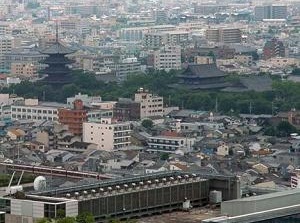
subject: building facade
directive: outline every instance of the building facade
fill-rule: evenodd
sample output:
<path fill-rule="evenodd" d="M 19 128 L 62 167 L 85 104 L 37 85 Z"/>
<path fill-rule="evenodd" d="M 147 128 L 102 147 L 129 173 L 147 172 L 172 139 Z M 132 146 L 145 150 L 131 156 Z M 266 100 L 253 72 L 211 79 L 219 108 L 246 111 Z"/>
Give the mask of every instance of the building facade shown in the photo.
<path fill-rule="evenodd" d="M 82 128 L 83 122 L 86 122 L 88 118 L 87 113 L 88 112 L 84 109 L 83 102 L 80 100 L 78 99 L 73 102 L 73 109 L 65 109 L 67 108 L 58 109 L 58 118 L 59 123 L 63 124 L 68 126 L 69 131 L 75 135 L 82 135 Z"/>
<path fill-rule="evenodd" d="M 162 70 L 169 71 L 173 69 L 173 70 L 177 70 L 181 69 L 181 48 L 177 46 L 166 46 L 162 48 L 161 49 L 154 52 L 154 69 L 157 70 Z"/>
<path fill-rule="evenodd" d="M 141 119 L 149 117 L 155 117 L 160 116 L 161 118 L 164 114 L 163 101 L 163 97 L 158 96 L 150 93 L 142 88 L 141 87 L 135 95 L 135 97 L 134 101 L 140 103 L 140 117 Z"/>
<path fill-rule="evenodd" d="M 241 43 L 242 39 L 242 33 L 240 29 L 238 28 L 218 28 L 216 29 L 207 29 L 206 32 L 206 39 L 211 42 L 218 42 L 227 44 L 232 43 Z"/>
<path fill-rule="evenodd" d="M 88 143 L 92 143 L 97 145 L 99 149 L 104 150 L 108 150 L 119 149 L 125 147 L 130 146 L 131 132 L 132 131 L 130 122 L 118 122 L 110 118 L 103 118 L 98 122 L 87 122 L 83 123 L 83 141 Z"/>

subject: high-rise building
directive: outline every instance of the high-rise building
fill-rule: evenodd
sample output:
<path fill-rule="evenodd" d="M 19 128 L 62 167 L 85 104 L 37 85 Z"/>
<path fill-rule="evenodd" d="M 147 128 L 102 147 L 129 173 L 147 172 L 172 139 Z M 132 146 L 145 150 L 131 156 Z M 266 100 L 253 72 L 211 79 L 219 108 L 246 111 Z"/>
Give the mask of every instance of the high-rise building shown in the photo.
<path fill-rule="evenodd" d="M 274 38 L 266 42 L 263 51 L 263 57 L 265 60 L 269 59 L 273 57 L 284 57 L 286 56 L 286 52 L 285 48 L 284 43 L 276 38 Z"/>
<path fill-rule="evenodd" d="M 0 69 L 2 70 L 7 69 L 5 62 L 5 54 L 10 53 L 14 47 L 14 37 L 10 36 L 0 36 Z"/>
<path fill-rule="evenodd" d="M 83 122 L 86 122 L 87 120 L 87 112 L 84 108 L 83 103 L 81 100 L 75 100 L 73 103 L 74 107 L 71 109 L 61 108 L 63 109 L 58 109 L 58 119 L 60 123 L 68 126 L 69 131 L 75 135 L 81 135 L 82 133 L 82 128 Z"/>
<path fill-rule="evenodd" d="M 264 5 L 262 6 L 256 6 L 254 10 L 254 15 L 256 20 L 271 19 L 286 19 L 288 14 L 287 11 L 287 6 L 285 5 Z"/>

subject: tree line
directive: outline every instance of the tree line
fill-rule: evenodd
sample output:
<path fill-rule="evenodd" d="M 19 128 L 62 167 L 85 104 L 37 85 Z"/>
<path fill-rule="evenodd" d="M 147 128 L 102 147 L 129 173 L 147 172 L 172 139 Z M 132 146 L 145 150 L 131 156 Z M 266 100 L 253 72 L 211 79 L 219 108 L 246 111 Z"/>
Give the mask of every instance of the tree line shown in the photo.
<path fill-rule="evenodd" d="M 76 71 L 74 74 L 74 80 L 72 84 L 68 84 L 61 87 L 54 87 L 50 85 L 46 85 L 41 83 L 34 83 L 27 81 L 1 89 L 1 93 L 17 94 L 26 98 L 37 98 L 40 100 L 61 102 L 65 102 L 67 97 L 71 97 L 78 93 L 93 95 L 100 95 L 105 100 L 116 100 L 120 97 L 132 97 L 138 88 L 142 87 L 149 90 L 164 97 L 165 106 L 178 106 L 182 108 L 191 109 L 212 111 L 216 110 L 225 114 L 234 113 L 273 114 L 279 111 L 287 111 L 293 108 L 300 109 L 300 83 L 296 83 L 289 81 L 273 80 L 273 87 L 272 91 L 260 92 L 248 91 L 250 92 L 223 92 L 215 90 L 198 90 L 193 91 L 182 88 L 178 89 L 170 88 L 169 85 L 177 82 L 177 72 L 153 71 L 147 74 L 138 74 L 129 76 L 127 80 L 120 84 L 114 82 L 106 83 L 97 79 L 95 75 Z M 237 82 L 236 78 L 231 78 L 230 81 Z"/>

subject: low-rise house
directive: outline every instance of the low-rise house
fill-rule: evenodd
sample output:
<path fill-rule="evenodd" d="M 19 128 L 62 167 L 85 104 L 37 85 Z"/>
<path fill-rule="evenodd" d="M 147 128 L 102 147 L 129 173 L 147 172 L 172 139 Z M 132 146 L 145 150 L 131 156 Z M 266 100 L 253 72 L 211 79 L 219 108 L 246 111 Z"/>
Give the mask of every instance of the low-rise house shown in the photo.
<path fill-rule="evenodd" d="M 269 168 L 268 166 L 261 163 L 259 163 L 254 165 L 251 167 L 259 173 L 262 174 L 268 174 L 269 172 Z"/>
<path fill-rule="evenodd" d="M 26 135 L 24 131 L 20 129 L 12 129 L 7 132 L 7 136 L 8 136 L 10 140 L 17 140 L 19 141 L 24 139 L 25 135 Z"/>
<path fill-rule="evenodd" d="M 217 147 L 216 154 L 220 156 L 228 156 L 229 154 L 229 146 L 227 144 L 223 143 L 221 145 Z"/>

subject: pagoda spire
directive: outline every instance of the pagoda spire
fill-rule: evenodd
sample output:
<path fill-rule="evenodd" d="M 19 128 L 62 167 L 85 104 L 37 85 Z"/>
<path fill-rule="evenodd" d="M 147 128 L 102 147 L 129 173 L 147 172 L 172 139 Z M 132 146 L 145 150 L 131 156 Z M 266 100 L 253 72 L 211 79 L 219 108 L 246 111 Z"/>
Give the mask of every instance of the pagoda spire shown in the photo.
<path fill-rule="evenodd" d="M 60 42 L 59 41 L 59 40 L 58 37 L 59 39 L 58 32 L 58 21 L 56 21 L 56 43 Z"/>

